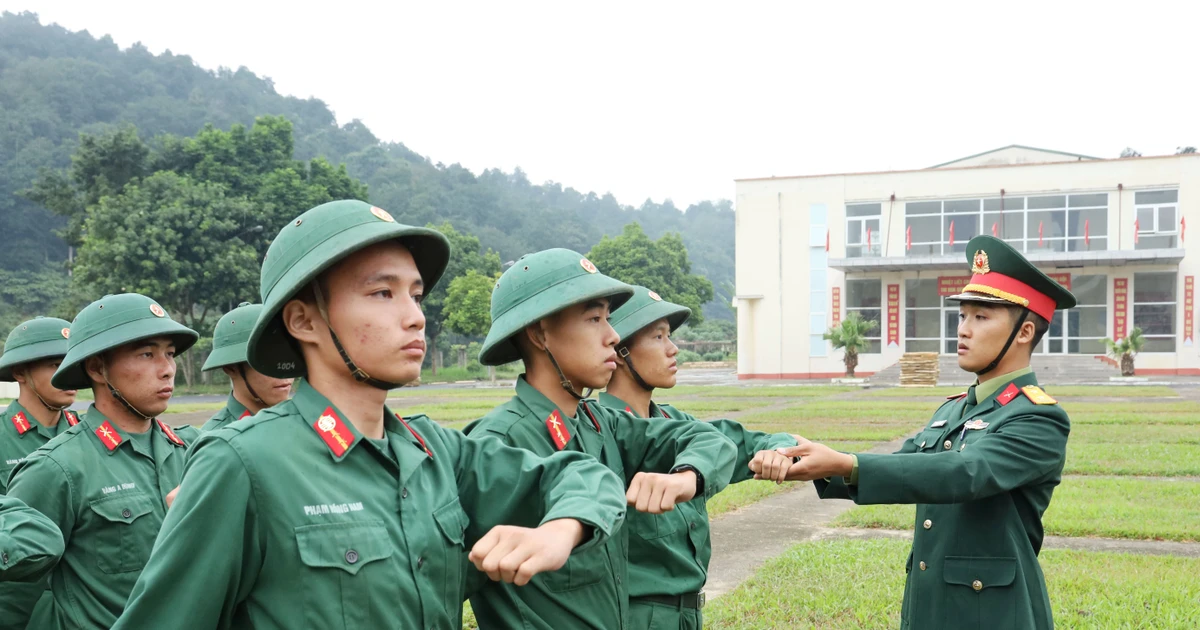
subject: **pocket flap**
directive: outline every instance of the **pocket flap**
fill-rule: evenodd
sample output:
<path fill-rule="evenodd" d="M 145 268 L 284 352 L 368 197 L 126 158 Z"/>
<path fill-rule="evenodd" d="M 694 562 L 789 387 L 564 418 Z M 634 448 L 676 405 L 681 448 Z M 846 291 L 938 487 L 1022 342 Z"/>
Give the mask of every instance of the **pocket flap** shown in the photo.
<path fill-rule="evenodd" d="M 102 518 L 111 522 L 130 524 L 138 518 L 150 513 L 154 506 L 154 500 L 143 493 L 137 492 L 124 492 L 90 502 L 90 509 Z"/>
<path fill-rule="evenodd" d="M 390 557 L 394 552 L 386 527 L 382 521 L 369 521 L 322 524 L 296 527 L 294 531 L 301 560 L 307 567 L 338 568 L 354 576 L 366 564 Z"/>
<path fill-rule="evenodd" d="M 465 531 L 469 524 L 469 519 L 457 498 L 433 512 L 433 516 L 444 536 L 450 541 L 456 544 L 463 545 L 465 540 Z"/>
<path fill-rule="evenodd" d="M 1010 586 L 1015 579 L 1017 567 L 1017 558 L 977 557 L 946 557 L 943 571 L 944 581 L 949 584 L 966 586 L 978 591 L 988 588 Z"/>

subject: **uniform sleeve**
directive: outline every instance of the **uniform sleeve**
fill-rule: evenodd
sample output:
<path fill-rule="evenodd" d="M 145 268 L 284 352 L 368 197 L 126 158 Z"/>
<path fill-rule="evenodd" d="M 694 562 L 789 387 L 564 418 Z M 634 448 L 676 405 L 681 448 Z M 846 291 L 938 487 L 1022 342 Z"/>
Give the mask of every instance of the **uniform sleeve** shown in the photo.
<path fill-rule="evenodd" d="M 689 465 L 695 468 L 703 478 L 705 499 L 710 498 L 722 490 L 729 483 L 737 457 L 737 449 L 734 443 L 709 423 L 674 419 L 643 419 L 626 412 L 609 409 L 610 413 L 621 415 L 616 422 L 616 440 L 621 444 L 624 467 L 629 478 L 636 472 L 666 473 L 678 466 Z"/>
<path fill-rule="evenodd" d="M 63 553 L 65 548 L 63 537 L 58 527 L 49 518 L 15 498 L 0 495 L 0 581 L 31 582 L 41 579 L 53 569 Z"/>
<path fill-rule="evenodd" d="M 471 519 L 467 537 L 472 541 L 477 540 L 498 524 L 534 527 L 552 520 L 569 518 L 577 520 L 593 528 L 593 535 L 578 550 L 603 543 L 619 526 L 625 515 L 624 483 L 613 472 L 593 457 L 573 451 L 563 451 L 544 458 L 528 450 L 510 446 L 497 438 L 489 436 L 468 438 L 455 430 L 442 429 L 445 439 L 456 447 L 457 455 L 457 481 L 460 498 Z"/>
<path fill-rule="evenodd" d="M 74 504 L 82 499 L 82 495 L 73 486 L 69 475 L 56 461 L 43 455 L 38 454 L 29 457 L 14 468 L 9 479 L 8 496 L 15 498 L 48 518 L 57 528 L 65 546 L 69 544 L 76 521 L 76 515 L 81 507 Z"/>
<path fill-rule="evenodd" d="M 858 485 L 848 487 L 850 497 L 860 504 L 911 503 L 944 504 L 968 502 L 1006 492 L 1044 477 L 1062 468 L 1069 431 L 1069 421 L 1064 413 L 1016 416 L 995 431 L 975 439 L 967 450 L 949 450 L 932 454 L 903 452 L 889 455 L 859 454 Z"/>
<path fill-rule="evenodd" d="M 125 609 L 114 628 L 124 630 L 152 628 L 204 629 L 229 628 L 237 606 L 249 592 L 262 565 L 264 551 L 257 524 L 257 503 L 244 462 L 236 448 L 224 440 L 205 435 L 196 445 L 187 463 L 178 495 L 168 512 L 146 565 L 135 586 Z"/>
<path fill-rule="evenodd" d="M 792 436 L 786 433 L 779 433 L 771 434 L 750 430 L 734 420 L 721 419 L 708 422 L 734 444 L 737 450 L 737 457 L 729 484 L 737 483 L 754 478 L 754 474 L 749 467 L 750 462 L 758 452 L 765 450 L 773 450 L 777 448 L 796 446 L 797 442 Z"/>

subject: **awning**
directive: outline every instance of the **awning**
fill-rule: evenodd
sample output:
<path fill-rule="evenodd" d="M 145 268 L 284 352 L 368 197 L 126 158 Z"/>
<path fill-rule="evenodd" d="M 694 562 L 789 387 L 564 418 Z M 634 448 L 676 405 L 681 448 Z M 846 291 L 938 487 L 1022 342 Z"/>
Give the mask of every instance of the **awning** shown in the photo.
<path fill-rule="evenodd" d="M 1183 259 L 1185 250 L 1180 248 L 1168 249 L 1118 250 L 1075 252 L 1038 252 L 1027 254 L 1027 258 L 1038 266 L 1046 268 L 1078 268 L 1129 265 L 1177 265 Z M 890 272 L 937 270 L 954 270 L 965 271 L 969 266 L 965 259 L 965 254 L 928 256 L 837 258 L 829 259 L 828 267 L 848 273 Z"/>

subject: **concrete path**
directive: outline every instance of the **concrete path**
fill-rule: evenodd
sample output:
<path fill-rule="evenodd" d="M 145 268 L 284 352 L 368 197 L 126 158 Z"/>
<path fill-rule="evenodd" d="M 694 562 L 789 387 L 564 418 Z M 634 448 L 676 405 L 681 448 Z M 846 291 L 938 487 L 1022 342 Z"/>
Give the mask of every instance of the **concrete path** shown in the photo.
<path fill-rule="evenodd" d="M 1044 549 L 1057 549 L 1174 556 L 1194 558 L 1200 558 L 1200 543 L 1076 537 L 1046 536 Z M 852 528 L 826 528 L 817 532 L 811 540 L 854 539 L 872 539 L 887 538 L 911 540 L 913 535 L 911 531 Z"/>

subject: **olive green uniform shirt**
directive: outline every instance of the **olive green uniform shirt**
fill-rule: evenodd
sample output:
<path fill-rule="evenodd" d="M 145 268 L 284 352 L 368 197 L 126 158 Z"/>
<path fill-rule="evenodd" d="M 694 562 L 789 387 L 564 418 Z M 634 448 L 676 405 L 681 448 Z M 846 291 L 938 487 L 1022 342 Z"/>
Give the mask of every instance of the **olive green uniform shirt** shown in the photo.
<path fill-rule="evenodd" d="M 0 583 L 0 590 L 7 590 L 15 586 L 15 582 L 36 582 L 49 573 L 64 551 L 63 537 L 57 526 L 48 518 L 16 498 L 0 495 Z"/>
<path fill-rule="evenodd" d="M 200 429 L 202 433 L 221 428 L 232 422 L 248 417 L 252 415 L 247 408 L 234 397 L 232 393 L 228 397 L 227 405 L 211 417 Z"/>
<path fill-rule="evenodd" d="M 384 409 L 385 440 L 365 439 L 308 381 L 300 380 L 294 397 L 251 418 L 202 435 L 191 452 L 184 480 L 145 570 L 116 628 L 124 630 L 241 628 L 263 630 L 288 629 L 460 628 L 468 551 L 479 538 L 501 523 L 532 527 L 551 520 L 571 517 L 584 523 L 591 535 L 574 553 L 605 543 L 622 521 L 626 503 L 620 479 L 593 460 L 574 453 L 542 458 L 494 440 L 468 440 L 461 432 L 441 427 L 423 415 L 402 420 Z"/>
<path fill-rule="evenodd" d="M 51 574 L 51 598 L 44 617 L 39 610 L 30 626 L 42 629 L 110 628 L 120 613 L 147 559 L 166 512 L 165 496 L 178 485 L 182 475 L 186 443 L 161 421 L 153 421 L 147 434 L 128 435 L 106 419 L 93 404 L 75 426 L 30 455 L 14 469 L 9 484 L 9 495 L 20 499 L 50 518 L 61 529 L 66 547 L 61 560 Z"/>
<path fill-rule="evenodd" d="M 78 422 L 78 415 L 69 411 L 64 411 L 55 427 L 45 427 L 17 402 L 13 401 L 0 416 L 0 494 L 7 492 L 7 483 L 12 469 L 29 454 Z M 49 597 L 42 601 L 38 600 L 49 588 L 49 576 L 36 582 L 17 584 L 9 584 L 0 589 L 0 630 L 24 630 L 37 605 L 48 605 Z"/>
<path fill-rule="evenodd" d="M 702 617 L 699 609 L 684 609 L 638 600 L 639 597 L 652 595 L 675 596 L 700 592 L 707 580 L 707 571 L 712 552 L 709 521 L 705 497 L 698 497 L 688 502 L 678 504 L 675 510 L 659 515 L 631 511 L 627 516 L 625 527 L 629 532 L 629 588 L 632 628 L 642 630 L 653 628 L 677 628 L 681 630 L 702 627 Z M 735 421 L 722 419 L 705 422 L 718 430 L 738 448 L 730 484 L 755 478 L 749 464 L 757 452 L 796 445 L 796 440 L 787 433 L 769 434 L 750 430 Z M 650 403 L 649 417 L 703 422 L 669 405 Z M 627 403 L 605 391 L 598 396 L 600 405 L 634 413 Z"/>
<path fill-rule="evenodd" d="M 515 397 L 464 429 L 474 439 L 496 439 L 546 456 L 561 450 L 579 451 L 595 457 L 619 476 L 627 486 L 637 472 L 666 473 L 684 464 L 695 468 L 703 482 L 703 498 L 711 497 L 727 485 L 736 461 L 735 445 L 709 424 L 679 420 L 648 420 L 589 401 L 580 402 L 571 419 L 522 377 L 517 380 Z M 627 628 L 629 623 L 629 541 L 626 527 L 608 543 L 589 552 L 574 555 L 561 570 L 535 576 L 529 585 L 519 588 L 507 584 L 487 583 L 471 594 L 471 605 L 482 628 L 533 628 L 540 629 L 589 628 L 600 630 Z"/>
<path fill-rule="evenodd" d="M 858 454 L 857 484 L 847 484 L 841 477 L 815 483 L 821 498 L 851 498 L 858 504 L 917 503 L 913 547 L 906 568 L 908 573 L 902 609 L 902 629 L 995 628 L 1050 629 L 1053 623 L 1045 581 L 1038 559 L 1044 536 L 1042 517 L 1061 478 L 1070 426 L 1066 412 L 1038 388 L 1033 372 L 1019 371 L 974 387 L 940 406 L 927 426 L 894 454 Z"/>

